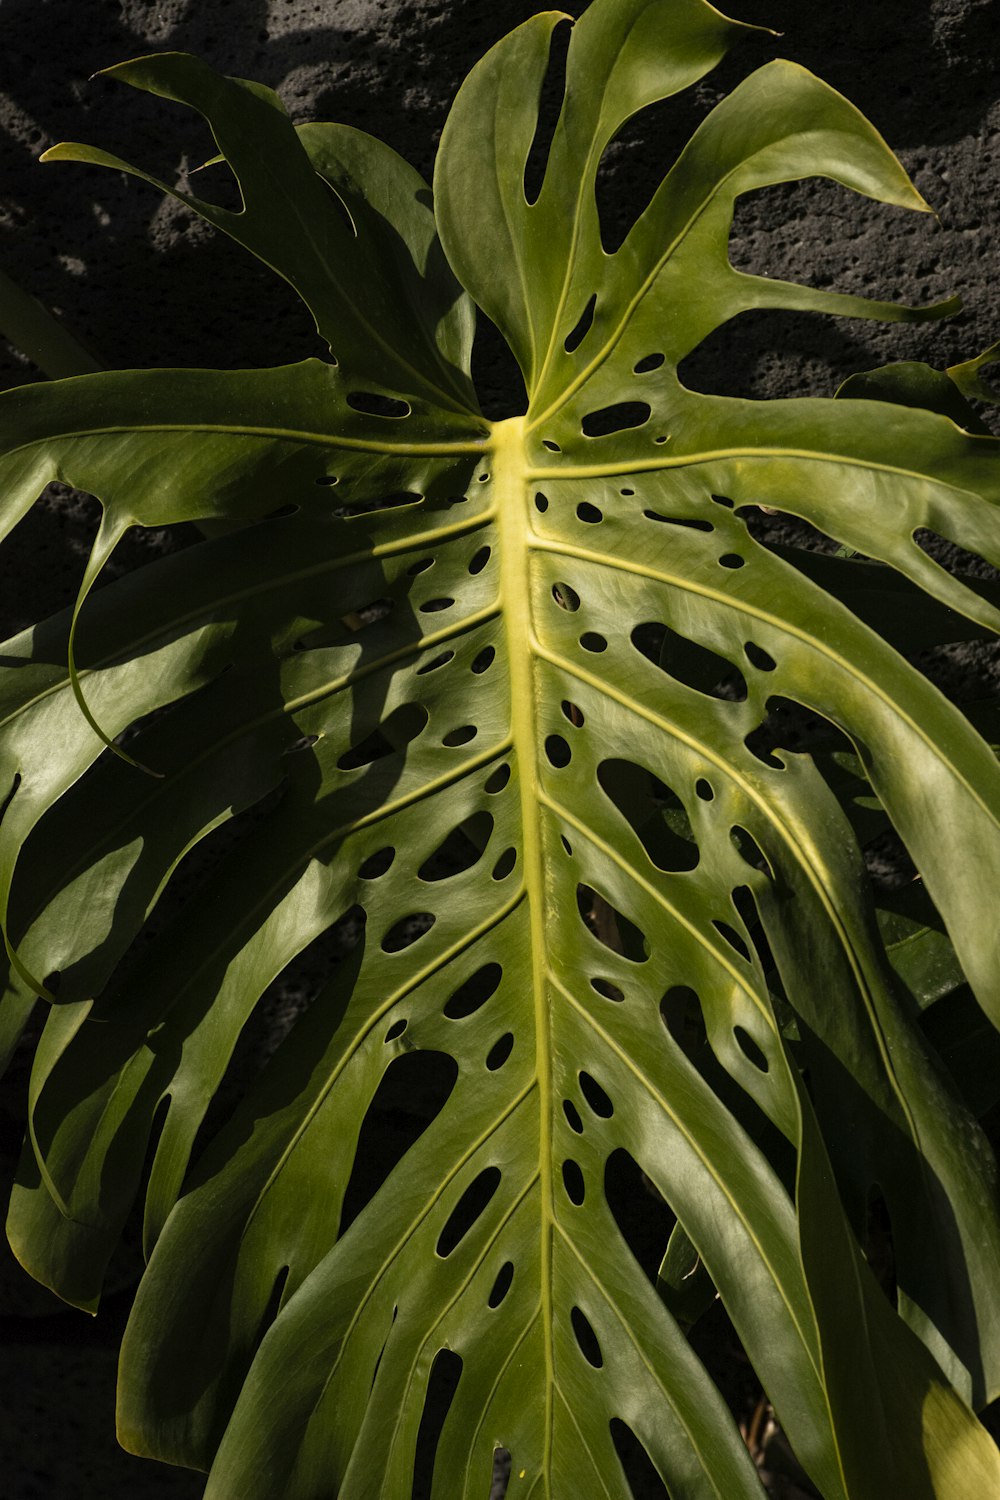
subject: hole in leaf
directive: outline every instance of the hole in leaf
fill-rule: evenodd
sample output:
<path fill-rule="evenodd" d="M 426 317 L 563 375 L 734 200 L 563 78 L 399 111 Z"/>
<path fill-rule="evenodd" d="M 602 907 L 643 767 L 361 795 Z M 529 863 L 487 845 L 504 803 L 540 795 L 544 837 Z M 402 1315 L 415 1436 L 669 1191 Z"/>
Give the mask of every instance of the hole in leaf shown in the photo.
<path fill-rule="evenodd" d="M 571 1129 L 578 1134 L 582 1134 L 583 1130 L 583 1123 L 579 1113 L 572 1101 L 568 1099 L 563 1099 L 563 1110 L 568 1123 Z"/>
<path fill-rule="evenodd" d="M 483 789 L 490 797 L 496 792 L 502 792 L 510 779 L 510 765 L 497 765 L 495 771 L 490 772 L 483 784 Z"/>
<path fill-rule="evenodd" d="M 492 879 L 498 881 L 505 879 L 515 867 L 517 856 L 517 850 L 512 846 L 505 849 L 496 862 L 492 872 Z"/>
<path fill-rule="evenodd" d="M 463 1366 L 462 1358 L 452 1350 L 442 1349 L 435 1356 L 428 1380 L 423 1409 L 417 1434 L 414 1458 L 414 1469 L 410 1500 L 430 1500 L 438 1447 L 441 1435 L 458 1386 Z"/>
<path fill-rule="evenodd" d="M 421 704 L 407 703 L 395 708 L 378 728 L 372 731 L 339 758 L 338 767 L 342 770 L 357 769 L 400 751 L 420 734 L 428 722 L 428 712 Z"/>
<path fill-rule="evenodd" d="M 735 506 L 732 499 L 724 496 L 713 494 L 711 497 L 712 501 L 723 507 L 731 509 Z"/>
<path fill-rule="evenodd" d="M 582 1093 L 588 1105 L 595 1114 L 602 1118 L 610 1118 L 614 1112 L 614 1107 L 612 1101 L 604 1089 L 591 1074 L 585 1071 L 581 1071 L 578 1076 Z"/>
<path fill-rule="evenodd" d="M 741 568 L 745 565 L 745 559 L 739 555 L 734 553 L 728 553 L 720 556 L 719 561 L 720 566 L 731 570 L 735 570 Z"/>
<path fill-rule="evenodd" d="M 711 532 L 716 528 L 706 520 L 690 518 L 669 517 L 648 509 L 643 512 L 644 517 L 653 521 L 665 524 L 702 532 Z"/>
<path fill-rule="evenodd" d="M 333 487 L 339 483 L 339 476 L 333 475 L 325 475 L 316 477 L 315 484 L 319 486 L 324 486 Z"/>
<path fill-rule="evenodd" d="M 769 654 L 753 642 L 747 641 L 744 647 L 747 658 L 754 667 L 762 671 L 773 671 L 776 667 L 776 662 Z"/>
<path fill-rule="evenodd" d="M 661 1018 L 669 1034 L 687 1057 L 693 1059 L 706 1043 L 707 1035 L 701 1003 L 695 990 L 686 985 L 674 985 L 667 990 L 660 1003 Z"/>
<path fill-rule="evenodd" d="M 770 865 L 756 841 L 748 831 L 736 824 L 730 831 L 730 836 L 732 843 L 745 862 L 755 869 L 766 874 L 772 879 L 774 878 Z"/>
<path fill-rule="evenodd" d="M 746 960 L 750 961 L 750 951 L 745 941 L 731 925 L 713 918 L 712 925 L 734 951 Z"/>
<path fill-rule="evenodd" d="M 642 931 L 594 889 L 584 884 L 578 884 L 577 889 L 577 901 L 579 913 L 586 927 L 604 946 L 633 962 L 645 962 L 648 957 L 648 945 Z"/>
<path fill-rule="evenodd" d="M 560 608 L 573 612 L 579 609 L 580 603 L 580 597 L 569 585 L 563 582 L 557 582 L 552 587 L 552 595 L 555 601 Z"/>
<path fill-rule="evenodd" d="M 476 674 L 480 675 L 487 670 L 495 658 L 496 652 L 494 646 L 486 646 L 478 653 L 471 664 L 471 671 Z"/>
<path fill-rule="evenodd" d="M 580 638 L 580 644 L 582 648 L 589 652 L 596 654 L 600 653 L 607 649 L 607 639 L 602 635 L 595 632 L 585 632 Z"/>
<path fill-rule="evenodd" d="M 624 1001 L 624 993 L 618 986 L 605 978 L 597 977 L 590 980 L 591 985 L 594 990 L 608 1000 L 618 1003 Z"/>
<path fill-rule="evenodd" d="M 389 953 L 401 952 L 413 944 L 428 932 L 436 920 L 435 914 L 427 912 L 417 912 L 400 919 L 389 929 L 382 941 L 381 946 L 384 952 Z"/>
<path fill-rule="evenodd" d="M 535 494 L 534 501 L 535 507 L 540 513 L 544 513 L 548 507 L 548 498 L 541 492 Z"/>
<path fill-rule="evenodd" d="M 392 1023 L 386 1032 L 384 1038 L 384 1043 L 389 1043 L 401 1036 L 406 1029 L 408 1024 L 408 1018 L 401 1018 Z"/>
<path fill-rule="evenodd" d="M 563 700 L 560 706 L 563 714 L 574 727 L 582 727 L 585 721 L 583 713 L 577 705 L 567 700 Z"/>
<path fill-rule="evenodd" d="M 514 1035 L 510 1032 L 506 1032 L 494 1043 L 486 1058 L 486 1068 L 491 1071 L 497 1071 L 505 1064 L 511 1054 L 514 1044 Z"/>
<path fill-rule="evenodd" d="M 708 802 L 714 800 L 714 790 L 710 783 L 704 778 L 699 778 L 695 784 L 696 795 L 702 800 Z"/>
<path fill-rule="evenodd" d="M 416 675 L 424 675 L 440 668 L 445 665 L 453 659 L 455 654 L 453 650 L 448 650 L 435 657 L 430 661 L 417 669 Z"/>
<path fill-rule="evenodd" d="M 602 762 L 597 769 L 598 782 L 605 794 L 632 828 L 652 863 L 664 872 L 687 872 L 698 866 L 700 855 L 685 808 L 675 792 L 651 773 L 629 761 L 617 759 Z"/>
<path fill-rule="evenodd" d="M 454 598 L 448 597 L 438 597 L 427 601 L 419 606 L 420 612 L 425 613 L 439 612 L 447 609 L 453 606 L 455 602 Z"/>
<path fill-rule="evenodd" d="M 546 438 L 541 440 L 543 445 L 549 452 L 557 453 L 562 451 L 560 445 L 553 440 Z"/>
<path fill-rule="evenodd" d="M 604 1187 L 609 1209 L 628 1248 L 650 1283 L 654 1285 L 676 1219 L 653 1183 L 629 1152 L 620 1147 L 609 1155 L 605 1164 Z"/>
<path fill-rule="evenodd" d="M 568 856 L 572 856 L 572 846 L 564 834 L 560 834 L 560 838 L 563 849 Z"/>
<path fill-rule="evenodd" d="M 354 410 L 364 414 L 397 419 L 409 415 L 411 408 L 408 402 L 379 393 L 363 391 L 351 391 L 346 398 L 347 404 Z"/>
<path fill-rule="evenodd" d="M 498 793 L 506 786 L 510 778 L 510 766 L 505 763 L 492 772 L 484 784 L 484 791 L 490 795 Z"/>
<path fill-rule="evenodd" d="M 634 1496 L 642 1496 L 644 1500 L 671 1500 L 670 1493 L 646 1449 L 628 1425 L 616 1416 L 609 1423 L 612 1440 L 628 1485 Z"/>
<path fill-rule="evenodd" d="M 764 1074 L 770 1070 L 767 1056 L 752 1036 L 742 1026 L 735 1026 L 734 1031 L 734 1036 L 741 1050 L 750 1062 Z"/>
<path fill-rule="evenodd" d="M 585 1199 L 585 1184 L 582 1171 L 578 1163 L 572 1159 L 566 1159 L 562 1165 L 562 1178 L 567 1195 L 572 1203 L 576 1206 L 581 1206 Z"/>
<path fill-rule="evenodd" d="M 470 975 L 454 992 L 444 1007 L 443 1013 L 448 1019 L 455 1020 L 463 1019 L 475 1013 L 491 998 L 498 988 L 502 975 L 501 965 L 495 962 L 489 962 Z"/>
<path fill-rule="evenodd" d="M 642 374 L 650 372 L 662 366 L 665 361 L 665 356 L 661 353 L 654 353 L 640 359 L 633 368 L 634 374 Z"/>
<path fill-rule="evenodd" d="M 455 728 L 444 736 L 441 743 L 446 747 L 458 747 L 468 743 L 478 735 L 478 726 L 470 725 L 464 725 Z"/>
<path fill-rule="evenodd" d="M 562 106 L 565 89 L 566 60 L 571 30 L 570 24 L 562 22 L 554 28 L 551 36 L 548 63 L 539 94 L 536 127 L 525 163 L 523 177 L 523 189 L 527 203 L 533 204 L 541 191 L 553 136 Z"/>
<path fill-rule="evenodd" d="M 451 877 L 469 869 L 478 862 L 491 836 L 494 824 L 492 815 L 484 811 L 478 811 L 465 819 L 451 830 L 434 852 L 425 859 L 418 872 L 418 879 L 430 882 Z"/>
<path fill-rule="evenodd" d="M 578 519 L 587 524 L 595 524 L 603 521 L 603 512 L 596 506 L 588 502 L 581 502 L 577 507 L 576 512 Z"/>
<path fill-rule="evenodd" d="M 748 694 L 746 679 L 732 663 L 711 649 L 675 631 L 662 622 L 648 621 L 634 627 L 630 637 L 633 647 L 676 681 L 703 694 L 725 701 L 744 701 Z"/>
<path fill-rule="evenodd" d="M 596 304 L 596 292 L 590 297 L 576 324 L 564 340 L 564 347 L 567 353 L 573 353 L 580 345 L 592 326 Z"/>
<path fill-rule="evenodd" d="M 651 408 L 648 403 L 637 401 L 626 401 L 616 403 L 589 413 L 582 418 L 581 427 L 583 434 L 588 437 L 599 437 L 640 427 L 648 421 L 651 414 Z"/>
<path fill-rule="evenodd" d="M 589 1321 L 579 1307 L 575 1306 L 571 1310 L 571 1323 L 577 1343 L 583 1356 L 592 1367 L 599 1369 L 603 1367 L 603 1356 L 598 1339 Z"/>
<path fill-rule="evenodd" d="M 549 735 L 545 741 L 545 752 L 550 763 L 557 768 L 564 768 L 571 761 L 571 752 L 568 742 L 560 735 Z"/>
<path fill-rule="evenodd" d="M 419 560 L 410 565 L 406 570 L 407 575 L 413 577 L 417 576 L 434 565 L 434 558 L 428 557 Z"/>
<path fill-rule="evenodd" d="M 464 1191 L 452 1211 L 439 1236 L 436 1247 L 436 1254 L 444 1259 L 451 1254 L 485 1210 L 495 1194 L 501 1180 L 501 1172 L 495 1165 L 482 1170 Z"/>
<path fill-rule="evenodd" d="M 401 1053 L 389 1064 L 368 1107 L 359 1133 L 351 1175 L 344 1196 L 339 1232 L 343 1234 L 372 1198 L 393 1169 L 439 1114 L 451 1093 L 458 1075 L 457 1062 L 446 1053 L 414 1050 Z M 414 1109 L 414 1101 L 419 1101 L 419 1114 Z"/>
<path fill-rule="evenodd" d="M 489 1308 L 495 1309 L 500 1305 L 506 1296 L 512 1283 L 514 1274 L 514 1264 L 508 1260 L 501 1267 L 496 1277 L 488 1299 Z"/>
<path fill-rule="evenodd" d="M 491 548 L 484 545 L 477 550 L 470 561 L 468 566 L 468 570 L 470 574 L 476 575 L 484 569 L 491 555 Z"/>
<path fill-rule="evenodd" d="M 393 846 L 386 846 L 367 857 L 359 868 L 359 878 L 368 881 L 376 879 L 388 871 L 394 860 L 396 851 Z"/>

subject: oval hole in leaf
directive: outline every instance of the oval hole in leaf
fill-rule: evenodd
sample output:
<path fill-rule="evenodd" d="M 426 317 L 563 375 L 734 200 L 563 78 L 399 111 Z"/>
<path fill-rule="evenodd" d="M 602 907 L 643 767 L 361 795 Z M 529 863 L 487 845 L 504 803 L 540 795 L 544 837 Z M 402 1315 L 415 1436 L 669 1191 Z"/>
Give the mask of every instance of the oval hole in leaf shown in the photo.
<path fill-rule="evenodd" d="M 434 565 L 435 558 L 430 557 L 420 559 L 409 566 L 406 570 L 407 575 L 413 577 L 417 576 Z"/>
<path fill-rule="evenodd" d="M 393 862 L 396 852 L 395 848 L 391 846 L 387 846 L 366 857 L 359 869 L 359 878 L 368 881 L 377 879 L 388 871 Z"/>
<path fill-rule="evenodd" d="M 597 772 L 598 781 L 604 793 L 633 830 L 652 863 L 661 871 L 678 873 L 693 870 L 699 864 L 700 854 L 684 805 L 674 791 L 646 769 L 622 758 L 600 762 Z"/>
<path fill-rule="evenodd" d="M 642 931 L 594 889 L 582 883 L 577 886 L 577 898 L 578 910 L 585 926 L 604 946 L 633 962 L 642 963 L 648 959 L 649 953 L 647 941 Z"/>
<path fill-rule="evenodd" d="M 652 353 L 639 360 L 633 368 L 633 373 L 640 375 L 654 370 L 661 367 L 665 361 L 665 356 L 661 353 Z"/>
<path fill-rule="evenodd" d="M 485 567 L 491 555 L 491 548 L 484 545 L 478 549 L 471 559 L 468 565 L 468 569 L 469 573 L 475 575 L 481 572 Z"/>
<path fill-rule="evenodd" d="M 534 501 L 535 507 L 540 513 L 544 513 L 547 509 L 549 504 L 548 499 L 543 493 L 540 492 L 535 494 Z"/>
<path fill-rule="evenodd" d="M 564 834 L 560 834 L 560 838 L 562 846 L 567 856 L 572 856 L 573 851 L 571 844 Z"/>
<path fill-rule="evenodd" d="M 770 672 L 776 668 L 776 662 L 769 654 L 753 642 L 749 641 L 744 644 L 745 654 L 752 665 L 759 670 Z"/>
<path fill-rule="evenodd" d="M 699 778 L 695 784 L 695 791 L 697 796 L 703 801 L 710 802 L 714 799 L 715 794 L 712 786 L 708 780 L 704 778 Z"/>
<path fill-rule="evenodd" d="M 633 628 L 630 639 L 636 650 L 681 684 L 705 695 L 724 701 L 744 701 L 748 695 L 746 679 L 734 664 L 713 650 L 681 634 L 660 621 L 647 621 Z"/>
<path fill-rule="evenodd" d="M 470 670 L 475 674 L 479 675 L 486 671 L 492 663 L 495 658 L 496 652 L 494 646 L 485 646 L 477 655 L 471 664 Z"/>
<path fill-rule="evenodd" d="M 455 728 L 443 737 L 441 743 L 446 747 L 452 748 L 461 746 L 468 743 L 478 735 L 478 727 L 473 725 L 464 725 Z"/>
<path fill-rule="evenodd" d="M 506 786 L 510 778 L 510 766 L 505 763 L 494 770 L 484 784 L 484 791 L 490 795 L 498 793 Z"/>
<path fill-rule="evenodd" d="M 392 1170 L 438 1115 L 450 1096 L 458 1075 L 458 1065 L 450 1055 L 436 1051 L 409 1050 L 401 1053 L 390 1062 L 368 1107 L 359 1134 L 350 1178 L 344 1195 L 339 1232 L 344 1233 L 382 1185 Z M 414 1108 L 414 1101 L 419 1101 L 419 1111 Z"/>
<path fill-rule="evenodd" d="M 455 654 L 453 650 L 448 650 L 436 656 L 429 662 L 417 669 L 416 675 L 424 675 L 436 670 L 445 665 L 453 659 Z"/>
<path fill-rule="evenodd" d="M 454 598 L 450 597 L 436 597 L 423 603 L 419 607 L 420 612 L 430 613 L 443 611 L 453 606 L 455 602 Z"/>
<path fill-rule="evenodd" d="M 595 632 L 585 632 L 580 638 L 579 643 L 584 650 L 594 654 L 599 654 L 607 649 L 607 639 L 602 635 Z"/>
<path fill-rule="evenodd" d="M 401 1018 L 392 1023 L 386 1032 L 384 1038 L 384 1044 L 387 1044 L 401 1036 L 408 1026 L 408 1018 Z"/>
<path fill-rule="evenodd" d="M 592 293 L 576 324 L 567 335 L 564 341 L 564 347 L 567 353 L 572 353 L 578 348 L 589 331 L 593 323 L 596 304 L 596 293 Z"/>
<path fill-rule="evenodd" d="M 381 943 L 382 950 L 387 953 L 395 953 L 403 951 L 417 941 L 429 931 L 436 921 L 436 916 L 428 912 L 416 912 L 398 920 L 387 932 Z"/>
<path fill-rule="evenodd" d="M 478 862 L 492 834 L 494 823 L 493 815 L 484 811 L 477 811 L 455 826 L 433 852 L 424 861 L 418 871 L 418 879 L 429 882 L 450 878 L 469 869 Z"/>
<path fill-rule="evenodd" d="M 592 1367 L 599 1369 L 603 1367 L 603 1356 L 598 1339 L 589 1321 L 579 1307 L 575 1306 L 571 1310 L 571 1321 L 575 1338 L 583 1356 Z"/>
<path fill-rule="evenodd" d="M 510 1032 L 506 1032 L 494 1043 L 486 1058 L 486 1068 L 491 1071 L 497 1071 L 506 1063 L 513 1049 L 514 1043 L 514 1035 Z"/>
<path fill-rule="evenodd" d="M 738 554 L 732 553 L 726 553 L 719 557 L 719 564 L 724 568 L 731 570 L 735 570 L 741 568 L 745 565 L 745 559 Z"/>
<path fill-rule="evenodd" d="M 571 724 L 578 728 L 584 724 L 585 720 L 582 710 L 575 704 L 567 700 L 563 700 L 560 706 L 563 714 Z"/>
<path fill-rule="evenodd" d="M 339 484 L 339 476 L 333 475 L 323 475 L 316 478 L 315 484 L 319 486 L 326 486 L 331 487 Z"/>
<path fill-rule="evenodd" d="M 573 588 L 564 582 L 559 582 L 552 585 L 552 597 L 560 608 L 574 613 L 580 606 L 580 597 Z"/>
<path fill-rule="evenodd" d="M 739 825 L 734 825 L 730 831 L 730 837 L 733 844 L 744 861 L 753 868 L 765 874 L 773 880 L 774 876 L 770 865 L 756 841 L 748 831 Z"/>
<path fill-rule="evenodd" d="M 769 1063 L 766 1055 L 752 1036 L 742 1026 L 735 1026 L 734 1031 L 734 1036 L 741 1050 L 750 1062 L 763 1073 L 767 1073 L 769 1069 Z"/>
<path fill-rule="evenodd" d="M 517 850 L 512 846 L 505 849 L 498 859 L 492 871 L 492 880 L 499 881 L 505 879 L 514 869 L 517 858 Z"/>
<path fill-rule="evenodd" d="M 440 1233 L 436 1246 L 436 1254 L 445 1259 L 458 1245 L 484 1211 L 495 1194 L 501 1181 L 501 1172 L 495 1165 L 484 1169 L 463 1192 Z"/>
<path fill-rule="evenodd" d="M 392 754 L 400 752 L 422 732 L 429 719 L 428 711 L 421 704 L 407 703 L 395 708 L 378 728 L 372 731 L 339 758 L 337 765 L 342 770 L 351 770 L 360 768 Z"/>
<path fill-rule="evenodd" d="M 562 1107 L 567 1121 L 571 1129 L 577 1134 L 582 1134 L 584 1128 L 581 1116 L 572 1101 L 564 1098 Z"/>
<path fill-rule="evenodd" d="M 347 404 L 354 410 L 363 414 L 386 418 L 398 419 L 409 415 L 411 408 L 408 402 L 379 393 L 364 391 L 351 391 L 346 398 Z"/>
<path fill-rule="evenodd" d="M 642 1496 L 646 1500 L 671 1500 L 670 1493 L 646 1449 L 631 1429 L 621 1418 L 610 1418 L 609 1426 L 613 1443 L 632 1495 Z"/>
<path fill-rule="evenodd" d="M 560 445 L 553 440 L 546 438 L 542 439 L 542 446 L 552 453 L 557 453 L 562 451 Z"/>
<path fill-rule="evenodd" d="M 582 1171 L 579 1165 L 575 1160 L 568 1158 L 562 1164 L 562 1176 L 565 1190 L 571 1202 L 576 1206 L 581 1206 L 585 1199 L 585 1184 Z"/>
<path fill-rule="evenodd" d="M 422 1414 L 416 1438 L 413 1477 L 409 1500 L 430 1500 L 440 1438 L 460 1380 L 463 1364 L 461 1357 L 452 1350 L 442 1349 L 436 1353 L 429 1375 Z"/>
<path fill-rule="evenodd" d="M 506 1296 L 512 1283 L 514 1274 L 514 1264 L 510 1261 L 506 1261 L 501 1267 L 496 1277 L 488 1299 L 489 1308 L 495 1309 L 500 1305 Z"/>
<path fill-rule="evenodd" d="M 571 752 L 568 742 L 560 735 L 548 735 L 545 741 L 545 751 L 548 761 L 556 768 L 561 769 L 568 765 L 571 759 Z"/>
<path fill-rule="evenodd" d="M 610 1118 L 614 1112 L 614 1107 L 612 1101 L 604 1089 L 589 1072 L 581 1070 L 578 1076 L 582 1093 L 588 1105 L 595 1114 L 602 1118 Z"/>
<path fill-rule="evenodd" d="M 444 1007 L 443 1013 L 448 1019 L 456 1020 L 464 1019 L 479 1010 L 495 993 L 502 977 L 502 968 L 499 963 L 489 962 L 470 975 L 454 992 Z"/>
<path fill-rule="evenodd" d="M 588 437 L 599 437 L 637 428 L 645 424 L 651 416 L 651 408 L 648 403 L 639 401 L 626 401 L 616 403 L 589 413 L 582 418 L 581 427 L 583 434 Z"/>
<path fill-rule="evenodd" d="M 624 992 L 616 985 L 605 978 L 595 977 L 590 980 L 592 988 L 599 994 L 610 1001 L 618 1003 L 624 1001 Z"/>
<path fill-rule="evenodd" d="M 586 524 L 595 524 L 603 521 L 603 512 L 597 507 L 589 502 L 582 502 L 577 506 L 576 513 L 578 519 Z"/>

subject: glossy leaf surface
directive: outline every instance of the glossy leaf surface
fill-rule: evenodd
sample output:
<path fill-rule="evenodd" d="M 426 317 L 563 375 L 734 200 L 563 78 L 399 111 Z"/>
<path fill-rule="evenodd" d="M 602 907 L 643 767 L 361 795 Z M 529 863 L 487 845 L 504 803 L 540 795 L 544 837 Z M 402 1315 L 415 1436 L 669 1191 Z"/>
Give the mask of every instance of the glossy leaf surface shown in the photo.
<path fill-rule="evenodd" d="M 209 1470 L 209 1500 L 409 1496 L 434 1429 L 433 1500 L 484 1500 L 499 1447 L 512 1454 L 511 1495 L 621 1497 L 624 1453 L 637 1442 L 674 1497 L 760 1497 L 761 1485 L 736 1425 L 685 1334 L 699 1302 L 679 1296 L 691 1250 L 724 1304 L 801 1462 L 826 1500 L 954 1500 L 1000 1486 L 1000 1461 L 972 1412 L 1000 1389 L 996 1163 L 975 1115 L 982 1098 L 921 1019 L 966 982 L 978 1025 L 1000 1025 L 995 891 L 1000 883 L 1000 775 L 990 743 L 901 655 L 908 599 L 954 632 L 995 630 L 1000 610 L 919 546 L 921 527 L 1000 562 L 1000 449 L 917 399 L 741 401 L 686 390 L 677 366 L 714 328 L 747 308 L 787 307 L 885 318 L 937 315 L 736 273 L 727 254 L 737 195 L 814 172 L 899 207 L 925 208 L 883 141 L 844 99 L 802 69 L 777 61 L 751 75 L 703 123 L 615 254 L 604 250 L 593 188 L 603 150 L 631 114 L 707 74 L 741 30 L 701 0 L 597 0 L 572 30 L 562 111 L 535 202 L 523 190 L 556 13 L 530 21 L 488 54 L 460 91 L 441 142 L 434 197 L 386 147 L 342 126 L 291 127 L 274 95 L 175 53 L 119 66 L 117 77 L 200 110 L 241 189 L 243 213 L 192 205 L 288 279 L 308 304 L 337 361 L 250 372 L 160 371 L 92 376 L 3 396 L 0 474 L 7 530 L 54 477 L 97 495 L 104 517 L 77 608 L 5 645 L 0 892 L 12 964 L 5 1037 L 13 1038 L 42 982 L 52 1004 L 33 1070 L 30 1131 L 7 1229 L 24 1264 L 68 1299 L 91 1308 L 134 1197 L 143 1194 L 148 1263 L 122 1350 L 119 1432 L 130 1449 Z M 235 1105 L 220 1105 L 263 995 L 302 955 L 327 953 L 314 995 Z M 919 869 L 928 904 L 922 919 L 876 912 L 856 832 L 865 813 L 891 821 Z M 521 363 L 527 414 L 490 424 L 477 413 L 469 375 L 473 301 L 495 320 Z M 186 520 L 227 522 L 211 539 L 90 594 L 125 530 Z M 760 504 L 799 517 L 885 568 L 886 590 L 866 563 L 802 560 L 753 525 Z M 793 703 L 839 731 L 839 763 L 783 749 L 773 705 Z M 382 1182 L 368 1156 L 390 1092 L 408 1101 L 406 1135 Z M 873 1192 L 891 1219 L 896 1288 L 881 1286 L 865 1258 Z M 665 1216 L 661 1242 L 644 1246 L 622 1205 L 645 1177 Z M 48 156 L 124 167 L 94 148 L 62 146 Z M 897 951 L 914 929 L 936 963 Z"/>

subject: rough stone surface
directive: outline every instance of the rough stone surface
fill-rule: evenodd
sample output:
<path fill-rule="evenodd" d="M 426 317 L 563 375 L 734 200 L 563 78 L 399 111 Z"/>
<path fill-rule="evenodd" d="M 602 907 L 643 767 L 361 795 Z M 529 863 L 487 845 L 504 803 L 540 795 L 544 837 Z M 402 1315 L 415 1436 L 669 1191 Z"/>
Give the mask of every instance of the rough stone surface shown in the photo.
<path fill-rule="evenodd" d="M 538 8 L 527 0 L 236 0 L 3 0 L 0 82 L 0 266 L 55 309 L 110 367 L 185 365 L 251 367 L 322 353 L 307 314 L 272 276 L 174 202 L 121 175 L 74 165 L 37 166 L 39 153 L 61 138 L 98 143 L 173 181 L 211 154 L 209 133 L 195 116 L 89 74 L 152 49 L 198 52 L 219 68 L 276 86 L 295 119 L 338 118 L 380 134 L 429 176 L 446 107 L 464 73 L 489 45 Z M 880 208 L 821 182 L 763 193 L 741 204 L 733 236 L 733 259 L 740 267 L 861 293 L 920 302 L 960 292 L 966 311 L 944 324 L 901 327 L 788 314 L 746 315 L 692 356 L 685 376 L 703 389 L 745 395 L 830 394 L 845 374 L 893 359 L 919 357 L 941 365 L 971 356 L 1000 337 L 997 305 L 1000 109 L 995 82 L 1000 51 L 1000 4 L 995 0 L 895 0 L 835 5 L 786 0 L 729 0 L 738 17 L 784 32 L 782 39 L 754 38 L 694 93 L 651 110 L 610 149 L 601 178 L 602 213 L 619 237 L 695 124 L 743 72 L 776 54 L 809 66 L 855 101 L 897 150 L 939 218 Z M 83 1500 L 201 1495 L 200 1478 L 140 1463 L 116 1451 L 112 1436 L 114 1308 L 97 1336 L 86 1318 L 53 1313 L 51 1299 L 24 1289 L 22 1273 L 10 1264 L 0 1287 L 5 1332 L 19 1341 L 28 1338 L 22 1314 L 38 1314 L 39 1335 L 10 1345 L 0 1360 L 0 1443 L 8 1500 Z M 1 635 L 72 598 L 97 518 L 95 502 L 54 488 L 4 552 Z M 489 415 L 517 410 L 518 382 L 487 337 L 479 360 Z M 134 540 L 114 565 L 131 567 L 152 549 L 184 545 L 184 532 Z M 12 1163 L 16 1098 L 8 1091 L 0 1111 L 0 1154 Z M 30 380 L 36 373 L 0 344 L 0 381 Z M 996 659 L 977 669 L 995 687 Z M 964 656 L 945 677 L 973 670 Z"/>

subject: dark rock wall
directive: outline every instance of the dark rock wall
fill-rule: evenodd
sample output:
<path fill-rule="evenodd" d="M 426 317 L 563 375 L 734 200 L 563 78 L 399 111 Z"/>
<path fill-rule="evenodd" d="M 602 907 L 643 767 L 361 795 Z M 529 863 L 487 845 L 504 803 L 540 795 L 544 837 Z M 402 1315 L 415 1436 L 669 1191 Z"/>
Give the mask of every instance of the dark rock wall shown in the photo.
<path fill-rule="evenodd" d="M 234 367 L 278 363 L 321 352 L 308 316 L 282 284 L 177 204 L 123 175 L 75 165 L 38 166 L 37 155 L 60 138 L 97 143 L 173 181 L 211 154 L 211 141 L 198 117 L 89 74 L 116 61 L 160 48 L 198 52 L 217 67 L 276 86 L 295 119 L 336 118 L 380 134 L 428 175 L 449 102 L 466 71 L 486 48 L 537 8 L 528 0 L 77 0 L 1 0 L 0 25 L 0 266 L 55 309 L 109 366 L 192 365 Z M 805 64 L 854 100 L 896 149 L 939 218 L 880 208 L 823 182 L 770 191 L 742 204 L 733 236 L 733 260 L 742 267 L 870 295 L 922 302 L 960 292 L 966 311 L 945 323 L 904 327 L 776 314 L 745 316 L 692 357 L 686 376 L 704 389 L 744 395 L 830 394 L 846 373 L 897 358 L 924 358 L 941 365 L 969 357 L 1000 337 L 997 303 L 1000 4 L 992 0 L 729 0 L 732 14 L 785 33 L 780 39 L 753 38 L 697 91 L 650 111 L 610 150 L 601 182 L 602 209 L 621 232 L 699 118 L 750 68 L 777 54 Z M 0 1355 L 0 1456 L 9 1500 L 111 1500 L 120 1495 L 199 1496 L 203 1481 L 118 1455 L 112 1438 L 114 1307 L 105 1332 L 82 1336 L 72 1314 L 51 1321 L 48 1342 L 11 1343 Z M 19 529 L 0 561 L 2 634 L 62 605 L 73 595 L 97 514 L 93 501 L 57 491 Z M 480 360 L 485 407 L 492 416 L 518 410 L 517 380 L 486 339 Z M 0 342 L 0 377 L 11 384 L 37 375 Z M 130 565 L 171 540 L 136 541 L 117 565 Z M 15 1270 L 8 1270 L 7 1315 L 19 1310 Z M 26 1336 L 16 1316 L 6 1333 Z"/>

